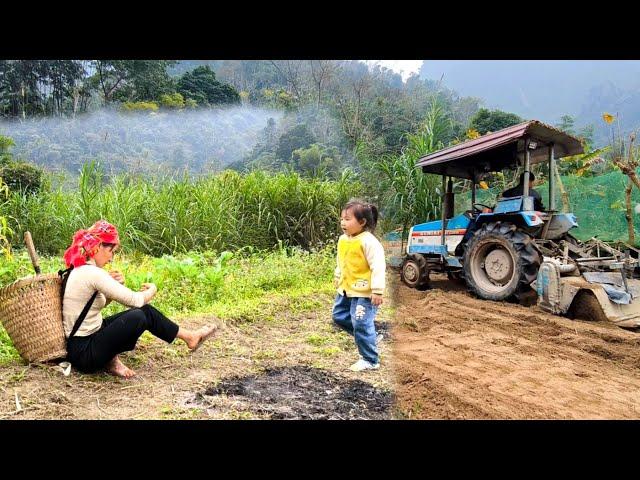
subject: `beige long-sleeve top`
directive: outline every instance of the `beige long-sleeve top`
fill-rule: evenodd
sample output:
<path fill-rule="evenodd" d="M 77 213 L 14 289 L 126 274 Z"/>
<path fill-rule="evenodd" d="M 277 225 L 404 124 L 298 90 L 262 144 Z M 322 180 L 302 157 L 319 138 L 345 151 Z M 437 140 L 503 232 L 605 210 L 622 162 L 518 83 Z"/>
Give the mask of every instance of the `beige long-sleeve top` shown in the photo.
<path fill-rule="evenodd" d="M 77 319 L 94 292 L 99 292 L 82 324 L 74 336 L 88 336 L 99 330 L 102 325 L 102 318 L 101 311 L 109 301 L 114 300 L 126 306 L 139 308 L 148 303 L 156 292 L 154 287 L 141 292 L 134 292 L 111 277 L 108 272 L 92 263 L 72 269 L 67 282 L 63 299 L 63 320 L 66 337 L 70 334 Z"/>

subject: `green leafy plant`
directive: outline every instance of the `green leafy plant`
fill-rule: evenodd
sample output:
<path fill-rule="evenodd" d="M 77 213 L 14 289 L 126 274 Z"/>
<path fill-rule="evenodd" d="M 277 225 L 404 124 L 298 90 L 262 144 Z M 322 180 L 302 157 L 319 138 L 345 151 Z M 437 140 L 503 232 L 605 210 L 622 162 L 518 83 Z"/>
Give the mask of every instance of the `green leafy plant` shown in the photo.
<path fill-rule="evenodd" d="M 0 255 L 4 255 L 6 259 L 11 259 L 11 246 L 8 240 L 7 236 L 14 232 L 9 228 L 6 216 L 0 215 Z M 2 177 L 0 177 L 0 199 L 8 197 L 9 191 L 7 185 L 3 183 Z M 3 200 L 0 203 L 0 212 L 2 212 L 2 208 L 7 201 Z M 3 270 L 7 267 L 0 266 L 0 278 L 3 274 Z"/>

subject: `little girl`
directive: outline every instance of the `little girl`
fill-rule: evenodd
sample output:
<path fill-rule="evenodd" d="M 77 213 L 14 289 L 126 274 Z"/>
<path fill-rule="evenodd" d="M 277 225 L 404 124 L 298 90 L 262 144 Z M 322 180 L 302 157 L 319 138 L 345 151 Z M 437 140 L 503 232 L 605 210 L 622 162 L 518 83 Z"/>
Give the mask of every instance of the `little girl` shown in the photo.
<path fill-rule="evenodd" d="M 385 285 L 385 270 L 386 266 L 383 246 L 372 233 L 377 225 L 378 213 L 376 206 L 357 200 L 352 200 L 342 209 L 340 225 L 344 233 L 338 242 L 337 267 L 335 271 L 335 282 L 338 292 L 333 309 L 333 320 L 340 327 L 354 336 L 361 358 L 349 368 L 354 371 L 360 371 L 379 368 L 379 359 L 374 321 L 378 307 L 382 304 Z"/>

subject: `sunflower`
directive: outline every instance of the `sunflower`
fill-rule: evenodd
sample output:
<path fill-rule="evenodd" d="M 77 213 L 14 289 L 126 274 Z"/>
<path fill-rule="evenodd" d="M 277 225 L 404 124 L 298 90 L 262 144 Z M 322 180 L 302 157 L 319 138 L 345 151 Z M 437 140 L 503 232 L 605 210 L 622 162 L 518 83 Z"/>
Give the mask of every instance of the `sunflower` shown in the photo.
<path fill-rule="evenodd" d="M 610 124 L 614 121 L 615 117 L 614 116 L 610 114 L 605 112 L 602 116 L 604 121 L 609 124 Z"/>

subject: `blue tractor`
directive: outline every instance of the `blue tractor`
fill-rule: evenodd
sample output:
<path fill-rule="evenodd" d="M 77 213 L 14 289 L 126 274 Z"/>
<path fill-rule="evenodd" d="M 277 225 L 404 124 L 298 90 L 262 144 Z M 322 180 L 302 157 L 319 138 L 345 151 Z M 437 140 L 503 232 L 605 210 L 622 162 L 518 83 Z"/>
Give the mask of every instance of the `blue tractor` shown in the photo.
<path fill-rule="evenodd" d="M 532 165 L 547 162 L 549 172 L 555 172 L 555 159 L 583 153 L 582 143 L 576 138 L 538 121 L 528 121 L 439 151 L 421 158 L 416 164 L 425 172 L 442 176 L 443 207 L 441 220 L 414 225 L 410 230 L 405 256 L 402 263 L 401 277 L 405 284 L 416 289 L 428 289 L 430 272 L 445 272 L 452 280 L 465 282 L 468 288 L 480 298 L 497 301 L 516 299 L 527 292 L 531 292 L 531 283 L 535 281 L 544 257 L 558 254 L 559 245 L 579 243 L 568 232 L 578 224 L 573 213 L 561 213 L 555 210 L 554 175 L 549 174 L 549 205 L 546 211 L 536 210 L 529 186 L 529 173 Z M 524 171 L 524 180 L 521 195 L 498 199 L 495 207 L 476 203 L 476 184 L 488 173 L 501 171 L 508 168 Z M 454 216 L 453 178 L 471 180 L 471 208 L 460 214 Z"/>

